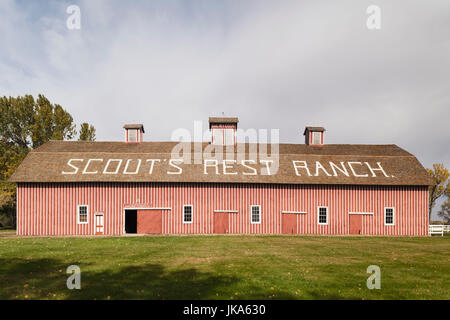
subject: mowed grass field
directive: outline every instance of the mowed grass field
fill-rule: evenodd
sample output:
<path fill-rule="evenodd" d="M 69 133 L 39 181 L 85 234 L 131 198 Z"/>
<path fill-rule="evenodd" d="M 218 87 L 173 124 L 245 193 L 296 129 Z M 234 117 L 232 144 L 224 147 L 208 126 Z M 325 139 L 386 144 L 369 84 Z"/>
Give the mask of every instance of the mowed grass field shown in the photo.
<path fill-rule="evenodd" d="M 2 233 L 0 237 L 0 299 L 7 299 L 450 299 L 450 237 L 438 237 L 416 238 L 393 237 L 251 236 L 161 236 L 74 238 L 22 238 Z M 78 265 L 81 270 L 81 290 L 69 290 L 66 286 L 68 275 L 65 270 L 71 265 Z M 381 269 L 381 289 L 368 290 L 366 280 L 371 275 L 366 272 L 369 265 L 378 265 Z"/>

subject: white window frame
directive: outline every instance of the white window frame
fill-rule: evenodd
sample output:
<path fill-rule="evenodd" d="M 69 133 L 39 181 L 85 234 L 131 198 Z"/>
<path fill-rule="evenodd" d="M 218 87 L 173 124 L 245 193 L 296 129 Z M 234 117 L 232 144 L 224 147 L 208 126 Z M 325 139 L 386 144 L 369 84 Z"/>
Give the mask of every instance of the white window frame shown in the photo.
<path fill-rule="evenodd" d="M 327 206 L 318 206 L 317 209 L 317 221 L 319 225 L 328 225 L 329 219 L 329 211 Z M 320 210 L 321 208 L 325 208 L 326 210 L 326 221 L 325 223 L 321 222 L 320 221 Z"/>
<path fill-rule="evenodd" d="M 77 205 L 77 224 L 88 224 L 89 222 L 89 206 L 87 205 Z M 80 219 L 80 208 L 82 207 L 86 207 L 86 218 L 87 216 L 86 222 L 81 222 Z"/>
<path fill-rule="evenodd" d="M 261 206 L 259 205 L 251 205 L 250 208 L 250 220 L 251 224 L 261 224 L 262 216 L 261 210 Z M 253 219 L 253 208 L 256 207 L 258 208 L 259 216 L 259 220 L 258 222 L 254 222 Z"/>
<path fill-rule="evenodd" d="M 212 143 L 213 145 L 226 146 L 235 145 L 236 143 L 236 132 L 235 128 L 212 128 L 211 131 L 212 139 Z"/>
<path fill-rule="evenodd" d="M 374 213 L 372 212 L 348 212 L 349 215 L 374 215 Z"/>
<path fill-rule="evenodd" d="M 308 212 L 304 211 L 294 211 L 286 210 L 282 210 L 281 213 L 284 214 L 308 214 Z"/>
<path fill-rule="evenodd" d="M 182 214 L 183 218 L 183 224 L 192 224 L 193 222 L 193 205 L 187 204 L 189 205 L 183 205 L 183 210 Z M 191 221 L 185 221 L 185 209 L 186 207 L 190 207 L 191 209 Z"/>
<path fill-rule="evenodd" d="M 311 141 L 312 139 L 311 144 L 314 145 L 321 145 L 322 143 L 322 133 L 318 131 L 314 131 L 310 133 L 312 134 Z M 316 141 L 316 137 L 317 137 L 319 141 L 318 142 L 317 144 Z"/>
<path fill-rule="evenodd" d="M 384 225 L 387 226 L 394 226 L 395 224 L 395 208 L 393 207 L 385 207 L 384 210 Z M 386 223 L 386 213 L 387 209 L 392 209 L 392 223 Z"/>
<path fill-rule="evenodd" d="M 223 143 L 225 146 L 234 145 L 235 143 L 235 130 L 231 128 L 224 128 L 223 131 Z"/>
<path fill-rule="evenodd" d="M 212 130 L 211 128 L 212 138 L 212 144 L 215 145 L 224 145 L 224 132 L 222 128 L 213 128 Z"/>
<path fill-rule="evenodd" d="M 135 143 L 137 143 L 139 140 L 139 136 L 138 138 L 139 132 L 138 134 L 138 129 L 128 129 L 128 142 Z M 131 140 L 131 134 L 133 131 L 133 135 L 135 132 L 135 141 Z"/>

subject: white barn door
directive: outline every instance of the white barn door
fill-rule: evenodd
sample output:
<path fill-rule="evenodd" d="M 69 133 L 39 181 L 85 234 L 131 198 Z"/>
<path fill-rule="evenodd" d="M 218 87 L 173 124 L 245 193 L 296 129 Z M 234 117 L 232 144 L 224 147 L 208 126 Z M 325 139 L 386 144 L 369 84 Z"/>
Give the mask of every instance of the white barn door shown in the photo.
<path fill-rule="evenodd" d="M 102 213 L 95 213 L 95 235 L 103 235 L 104 233 L 104 214 Z"/>

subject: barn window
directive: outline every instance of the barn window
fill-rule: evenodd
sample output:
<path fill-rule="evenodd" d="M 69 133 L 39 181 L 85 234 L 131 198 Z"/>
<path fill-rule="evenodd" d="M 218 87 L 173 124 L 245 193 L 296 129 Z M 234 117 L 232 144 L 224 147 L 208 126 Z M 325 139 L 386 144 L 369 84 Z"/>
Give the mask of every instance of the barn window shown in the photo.
<path fill-rule="evenodd" d="M 138 137 L 137 136 L 137 131 L 139 130 L 135 129 L 128 129 L 128 142 L 137 142 Z"/>
<path fill-rule="evenodd" d="M 254 224 L 260 224 L 261 222 L 261 210 L 259 205 L 255 205 L 251 206 L 251 223 Z"/>
<path fill-rule="evenodd" d="M 183 223 L 192 223 L 192 205 L 184 205 L 183 208 Z"/>
<path fill-rule="evenodd" d="M 86 205 L 78 205 L 77 208 L 77 223 L 80 224 L 87 224 L 88 222 L 88 206 Z"/>
<path fill-rule="evenodd" d="M 321 138 L 321 134 L 322 136 L 321 132 L 312 132 L 312 145 L 321 145 L 322 143 Z"/>
<path fill-rule="evenodd" d="M 212 131 L 212 140 L 214 145 L 234 145 L 235 143 L 235 131 L 236 130 L 232 129 L 213 128 Z"/>
<path fill-rule="evenodd" d="M 385 225 L 394 225 L 394 208 L 390 207 L 386 207 L 385 210 Z"/>
<path fill-rule="evenodd" d="M 223 130 L 221 129 L 213 129 L 212 131 L 213 139 L 213 141 L 212 139 L 214 145 L 223 145 Z"/>
<path fill-rule="evenodd" d="M 318 207 L 318 224 L 323 225 L 327 225 L 328 223 L 328 208 L 326 207 Z"/>
<path fill-rule="evenodd" d="M 234 140 L 234 129 L 224 129 L 224 145 L 234 145 L 235 141 Z"/>

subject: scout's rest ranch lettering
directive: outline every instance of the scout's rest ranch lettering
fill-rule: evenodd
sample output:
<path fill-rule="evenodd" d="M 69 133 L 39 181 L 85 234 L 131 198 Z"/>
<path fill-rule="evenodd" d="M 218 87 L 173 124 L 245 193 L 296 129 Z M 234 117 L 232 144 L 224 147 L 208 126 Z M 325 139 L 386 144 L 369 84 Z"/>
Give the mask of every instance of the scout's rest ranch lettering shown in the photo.
<path fill-rule="evenodd" d="M 115 175 L 119 174 L 130 175 L 136 175 L 142 173 L 151 175 L 155 172 L 162 171 L 169 175 L 179 175 L 183 174 L 183 166 L 187 166 L 182 159 L 111 159 L 92 158 L 88 159 L 69 159 L 61 174 L 66 175 L 74 175 L 78 174 L 87 175 Z M 381 162 L 372 163 L 356 161 L 325 162 L 315 161 L 308 162 L 301 160 L 291 160 L 292 170 L 292 174 L 299 176 L 336 176 L 359 177 L 372 177 L 383 176 L 389 178 L 394 176 L 388 175 L 382 166 Z M 273 160 L 262 159 L 258 161 L 254 160 L 226 160 L 206 159 L 202 161 L 203 175 L 246 175 L 250 176 L 263 175 L 276 175 L 278 171 L 278 164 L 275 164 Z"/>

